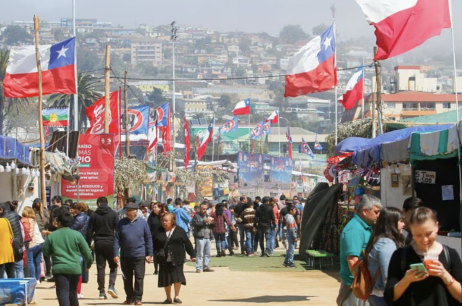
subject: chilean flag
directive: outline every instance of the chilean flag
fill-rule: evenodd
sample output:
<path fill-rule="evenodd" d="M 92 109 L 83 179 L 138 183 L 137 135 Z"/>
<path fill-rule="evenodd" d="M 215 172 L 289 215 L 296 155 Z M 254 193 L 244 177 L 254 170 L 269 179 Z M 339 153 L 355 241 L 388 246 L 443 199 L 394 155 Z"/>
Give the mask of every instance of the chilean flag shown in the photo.
<path fill-rule="evenodd" d="M 352 76 L 347 84 L 345 94 L 338 99 L 342 104 L 346 111 L 347 110 L 352 108 L 356 105 L 356 101 L 361 100 L 363 95 L 363 67 L 359 67 Z"/>
<path fill-rule="evenodd" d="M 267 121 L 268 121 L 272 124 L 278 123 L 279 121 L 279 114 L 278 110 L 276 110 L 268 117 Z"/>
<path fill-rule="evenodd" d="M 205 133 L 204 137 L 199 145 L 198 151 L 197 154 L 197 160 L 201 160 L 201 159 L 205 153 L 208 143 L 212 140 L 213 134 L 214 117 L 213 117 L 206 132 Z"/>
<path fill-rule="evenodd" d="M 378 50 L 374 60 L 382 60 L 405 53 L 420 45 L 430 38 L 441 34 L 442 29 L 447 28 L 451 28 L 451 20 L 449 0 L 356 0 L 366 17 L 369 23 L 376 28 L 375 34 L 377 42 Z"/>
<path fill-rule="evenodd" d="M 233 111 L 233 113 L 235 116 L 240 115 L 245 115 L 250 114 L 250 99 L 246 99 L 243 101 L 241 101 L 237 103 Z"/>
<path fill-rule="evenodd" d="M 284 97 L 295 97 L 312 93 L 326 91 L 333 88 L 337 83 L 337 70 L 335 64 L 335 42 L 334 27 L 332 24 L 324 33 L 314 38 L 303 47 L 295 54 L 289 58 L 287 71 Z"/>
<path fill-rule="evenodd" d="M 75 38 L 71 38 L 67 40 L 54 45 L 43 45 L 39 47 L 41 61 L 42 79 L 42 95 L 57 94 L 76 94 L 75 49 Z M 35 49 L 35 46 L 24 46 L 20 47 L 13 47 L 10 51 L 9 60 L 3 82 L 5 97 L 14 98 L 22 98 L 38 96 L 38 74 Z"/>

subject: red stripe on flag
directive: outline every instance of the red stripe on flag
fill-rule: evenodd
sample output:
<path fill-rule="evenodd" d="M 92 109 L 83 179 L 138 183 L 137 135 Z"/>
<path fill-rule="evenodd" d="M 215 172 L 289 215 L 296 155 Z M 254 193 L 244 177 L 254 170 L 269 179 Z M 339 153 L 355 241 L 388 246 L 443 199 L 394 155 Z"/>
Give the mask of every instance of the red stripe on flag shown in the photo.
<path fill-rule="evenodd" d="M 343 95 L 343 99 L 339 100 L 342 104 L 346 111 L 347 110 L 353 108 L 356 104 L 356 102 L 362 99 L 363 87 L 363 78 L 361 78 L 359 82 L 357 82 L 352 90 L 348 91 Z"/>
<path fill-rule="evenodd" d="M 43 95 L 56 94 L 76 94 L 76 87 L 74 65 L 69 65 L 63 67 L 47 70 L 42 72 L 42 85 Z M 10 74 L 6 73 L 3 83 L 4 87 L 4 93 L 5 97 L 14 98 L 22 98 L 38 96 L 38 72 L 33 73 L 21 74 Z"/>
<path fill-rule="evenodd" d="M 250 106 L 246 107 L 233 110 L 233 115 L 237 116 L 238 115 L 246 115 L 250 114 Z"/>
<path fill-rule="evenodd" d="M 58 127 L 63 127 L 68 126 L 68 120 L 62 120 L 60 121 L 51 122 L 49 121 L 43 121 L 43 126 Z"/>

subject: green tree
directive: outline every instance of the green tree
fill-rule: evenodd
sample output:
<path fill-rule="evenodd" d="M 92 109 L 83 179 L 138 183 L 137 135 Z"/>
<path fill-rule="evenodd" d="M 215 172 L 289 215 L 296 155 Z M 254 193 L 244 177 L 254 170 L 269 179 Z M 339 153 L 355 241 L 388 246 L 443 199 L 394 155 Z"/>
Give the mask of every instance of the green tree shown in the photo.
<path fill-rule="evenodd" d="M 23 28 L 19 26 L 17 26 L 11 25 L 13 26 L 8 26 L 3 33 L 2 36 L 3 42 L 4 40 L 7 45 L 17 45 L 21 43 L 31 43 L 32 41 L 32 35 L 31 35 Z"/>
<path fill-rule="evenodd" d="M 19 99 L 7 98 L 4 96 L 4 92 L 3 81 L 5 76 L 7 64 L 9 59 L 9 51 L 1 49 L 0 52 L 0 135 L 4 135 L 4 122 L 6 117 L 10 114 L 15 113 L 19 113 L 26 105 L 30 103 L 30 99 Z"/>
<path fill-rule="evenodd" d="M 58 28 L 53 31 L 54 39 L 57 41 L 61 41 L 65 40 L 65 38 L 63 30 L 60 28 Z"/>
<path fill-rule="evenodd" d="M 243 36 L 239 43 L 239 47 L 242 53 L 246 54 L 250 51 L 250 47 L 252 42 L 250 38 L 246 36 Z"/>
<path fill-rule="evenodd" d="M 151 93 L 147 93 L 146 95 L 150 104 L 155 104 L 153 105 L 159 104 L 166 101 L 165 100 L 163 90 L 162 90 L 158 88 L 154 87 L 152 92 Z"/>
<path fill-rule="evenodd" d="M 146 76 L 153 77 L 157 76 L 159 72 L 159 70 L 157 67 L 153 66 L 153 64 L 149 62 L 140 62 L 136 64 L 136 69 Z"/>
<path fill-rule="evenodd" d="M 312 34 L 315 36 L 321 35 L 324 32 L 329 28 L 329 26 L 323 23 L 312 28 Z"/>
<path fill-rule="evenodd" d="M 282 40 L 289 44 L 294 44 L 299 41 L 308 39 L 309 37 L 301 27 L 300 25 L 286 25 L 281 31 L 279 36 L 281 40 Z"/>
<path fill-rule="evenodd" d="M 96 84 L 98 80 L 92 76 L 88 74 L 82 73 L 78 73 L 78 119 L 79 117 L 78 125 L 78 129 L 82 132 L 87 129 L 87 119 L 85 111 L 85 108 L 90 106 L 94 104 L 101 96 L 96 90 Z M 74 99 L 73 95 L 65 95 L 55 94 L 50 96 L 48 100 L 49 105 L 53 107 L 69 107 L 70 111 L 69 126 L 74 127 Z"/>
<path fill-rule="evenodd" d="M 103 58 L 99 58 L 94 51 L 90 51 L 85 48 L 79 48 L 79 46 L 77 46 L 78 50 L 77 51 L 77 61 L 78 65 L 77 65 L 79 73 L 80 72 L 87 72 L 91 71 L 94 73 L 93 71 L 100 69 L 102 74 L 103 72 L 104 74 L 104 60 Z"/>
<path fill-rule="evenodd" d="M 219 100 L 218 101 L 219 105 L 225 109 L 226 109 L 230 108 L 231 104 L 231 99 L 229 95 L 227 94 L 222 94 Z"/>

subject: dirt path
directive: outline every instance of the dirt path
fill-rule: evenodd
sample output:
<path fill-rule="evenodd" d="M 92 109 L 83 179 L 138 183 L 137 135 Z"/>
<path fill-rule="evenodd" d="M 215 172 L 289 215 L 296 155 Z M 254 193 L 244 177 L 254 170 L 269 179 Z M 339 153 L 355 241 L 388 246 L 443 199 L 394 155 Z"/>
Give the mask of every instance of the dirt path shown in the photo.
<path fill-rule="evenodd" d="M 194 267 L 185 264 L 185 273 L 187 281 L 187 286 L 182 287 L 180 296 L 184 305 L 253 305 L 265 303 L 270 303 L 274 305 L 335 305 L 335 299 L 338 292 L 339 284 L 336 278 L 339 273 L 332 273 L 328 274 L 315 270 L 301 272 L 297 269 L 296 271 L 270 272 L 232 271 L 226 267 L 214 267 L 215 272 L 196 274 Z M 80 305 L 120 305 L 125 300 L 122 277 L 118 275 L 116 286 L 119 295 L 119 299 L 98 300 L 98 293 L 96 279 L 96 266 L 92 266 L 89 282 L 82 285 L 82 293 L 86 297 L 80 300 Z M 144 289 L 143 304 L 147 305 L 154 304 L 161 304 L 165 299 L 164 289 L 157 287 L 157 276 L 153 275 L 153 265 L 149 265 L 146 270 Z M 53 283 L 43 282 L 37 286 L 37 304 L 51 306 L 58 305 L 54 289 L 48 289 Z M 241 260 L 248 260 L 248 258 L 241 258 Z"/>

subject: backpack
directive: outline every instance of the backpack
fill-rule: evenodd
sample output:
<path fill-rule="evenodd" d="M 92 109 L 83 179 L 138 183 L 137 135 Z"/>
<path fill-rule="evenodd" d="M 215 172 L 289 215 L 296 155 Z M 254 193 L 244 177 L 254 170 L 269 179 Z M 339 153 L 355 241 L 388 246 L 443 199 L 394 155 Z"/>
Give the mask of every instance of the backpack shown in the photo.
<path fill-rule="evenodd" d="M 367 266 L 367 259 L 364 249 L 362 252 L 363 259 L 358 261 L 354 267 L 353 271 L 353 275 L 354 279 L 350 287 L 354 295 L 358 298 L 366 302 L 372 292 L 374 286 L 377 280 L 377 279 L 381 272 L 381 266 L 375 274 L 373 279 L 371 279 L 371 276 Z"/>

